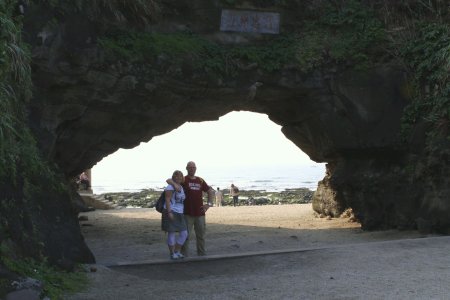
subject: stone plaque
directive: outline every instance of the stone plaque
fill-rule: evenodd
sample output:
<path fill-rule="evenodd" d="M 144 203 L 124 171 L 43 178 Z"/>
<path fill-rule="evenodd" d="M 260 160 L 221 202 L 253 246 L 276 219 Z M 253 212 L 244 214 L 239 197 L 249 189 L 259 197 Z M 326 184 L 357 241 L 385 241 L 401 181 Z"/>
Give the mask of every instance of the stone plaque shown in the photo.
<path fill-rule="evenodd" d="M 224 31 L 247 32 L 260 33 L 279 34 L 280 14 L 278 13 L 266 12 L 262 12 L 239 10 L 231 10 L 226 9 L 222 10 L 220 30 Z"/>

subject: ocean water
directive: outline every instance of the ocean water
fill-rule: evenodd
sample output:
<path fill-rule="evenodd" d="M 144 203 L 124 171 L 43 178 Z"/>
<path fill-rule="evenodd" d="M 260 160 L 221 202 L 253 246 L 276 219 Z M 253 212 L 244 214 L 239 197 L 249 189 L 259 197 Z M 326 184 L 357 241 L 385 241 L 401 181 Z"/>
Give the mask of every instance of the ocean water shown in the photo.
<path fill-rule="evenodd" d="M 242 190 L 251 190 L 280 191 L 295 188 L 307 188 L 311 190 L 316 190 L 319 181 L 322 180 L 325 174 L 325 164 L 315 164 L 313 165 L 289 166 L 258 166 L 233 168 L 227 167 L 219 167 L 202 170 L 198 170 L 196 175 L 202 177 L 208 184 L 214 188 L 227 189 L 232 182 Z M 165 181 L 168 177 L 156 177 L 148 176 L 148 178 L 135 178 L 131 180 L 123 179 L 117 179 L 113 180 L 103 179 L 97 182 L 94 176 L 92 188 L 95 194 L 101 194 L 111 192 L 137 192 L 143 189 L 151 188 L 157 190 L 162 190 L 166 184 Z"/>

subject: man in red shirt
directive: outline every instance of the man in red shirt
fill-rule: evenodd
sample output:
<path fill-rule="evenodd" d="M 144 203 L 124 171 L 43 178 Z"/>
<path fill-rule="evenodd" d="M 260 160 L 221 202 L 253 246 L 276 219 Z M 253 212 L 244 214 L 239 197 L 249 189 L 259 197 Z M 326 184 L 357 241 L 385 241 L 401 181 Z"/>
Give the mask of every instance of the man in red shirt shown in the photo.
<path fill-rule="evenodd" d="M 214 189 L 208 185 L 202 178 L 195 176 L 196 170 L 195 162 L 191 161 L 187 163 L 186 169 L 188 173 L 182 186 L 186 195 L 186 198 L 184 202 L 184 213 L 188 229 L 189 236 L 187 241 L 184 244 L 181 251 L 184 256 L 188 256 L 189 242 L 192 236 L 192 227 L 194 228 L 196 239 L 197 253 L 200 257 L 206 255 L 205 242 L 206 226 L 205 217 L 205 213 L 212 204 L 212 200 L 214 199 L 215 195 Z M 203 192 L 208 193 L 208 204 L 203 204 Z M 180 187 L 169 178 L 168 183 L 174 185 L 177 190 Z"/>

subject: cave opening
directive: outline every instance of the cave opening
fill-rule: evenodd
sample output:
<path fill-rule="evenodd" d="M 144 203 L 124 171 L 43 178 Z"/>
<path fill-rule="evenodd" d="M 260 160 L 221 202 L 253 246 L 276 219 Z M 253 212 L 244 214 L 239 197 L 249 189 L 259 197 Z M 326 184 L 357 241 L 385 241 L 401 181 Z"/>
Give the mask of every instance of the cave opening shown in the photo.
<path fill-rule="evenodd" d="M 198 167 L 197 175 L 202 177 L 214 188 L 226 189 L 232 182 L 242 189 L 251 190 L 282 191 L 288 189 L 307 188 L 313 191 L 317 188 L 317 182 L 323 178 L 326 164 L 313 162 L 306 154 L 283 135 L 280 126 L 271 121 L 266 114 L 244 111 L 234 111 L 220 117 L 219 121 L 188 122 L 166 134 L 155 137 L 147 143 L 143 143 L 132 149 L 121 149 L 101 160 L 92 168 L 92 184 L 94 193 L 123 192 L 133 192 L 149 188 L 159 190 L 165 185 L 165 180 L 177 169 L 184 172 L 187 161 L 195 161 Z"/>
<path fill-rule="evenodd" d="M 198 169 L 196 175 L 203 177 L 211 187 L 223 190 L 228 203 L 207 212 L 207 245 L 209 253 L 226 256 L 255 251 L 279 251 L 328 243 L 326 236 L 343 236 L 353 230 L 358 230 L 359 224 L 345 223 L 341 220 L 328 221 L 315 216 L 309 203 L 287 202 L 277 201 L 268 205 L 248 201 L 250 197 L 241 191 L 253 190 L 257 193 L 267 192 L 256 198 L 289 197 L 290 190 L 303 189 L 316 190 L 318 182 L 325 176 L 325 164 L 314 162 L 281 132 L 281 127 L 269 119 L 268 115 L 247 111 L 232 111 L 220 117 L 218 121 L 188 122 L 166 134 L 154 137 L 150 142 L 141 144 L 133 149 L 121 149 L 100 161 L 92 169 L 93 193 L 110 195 L 126 192 L 134 197 L 143 189 L 162 190 L 166 184 L 165 180 L 177 169 L 186 174 L 186 162 L 195 161 Z M 161 228 L 161 215 L 152 208 L 138 206 L 133 203 L 121 207 L 127 209 L 101 210 L 83 213 L 89 220 L 81 222 L 82 232 L 98 263 L 111 266 L 121 263 L 136 263 L 146 261 L 157 261 L 166 258 L 165 235 Z M 239 208 L 233 207 L 231 197 L 226 192 L 232 182 L 241 189 Z M 336 243 L 346 242 L 345 238 L 336 238 Z M 195 241 L 191 241 L 191 248 L 195 250 Z M 310 223 L 318 223 L 310 228 Z M 299 194 L 292 192 L 294 198 Z"/>

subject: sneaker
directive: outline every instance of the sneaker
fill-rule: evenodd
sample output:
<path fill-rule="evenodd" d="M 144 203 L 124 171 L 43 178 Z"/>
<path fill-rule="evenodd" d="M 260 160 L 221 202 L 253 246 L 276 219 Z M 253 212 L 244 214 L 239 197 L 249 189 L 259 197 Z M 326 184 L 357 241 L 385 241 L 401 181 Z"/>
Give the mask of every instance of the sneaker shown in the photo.
<path fill-rule="evenodd" d="M 170 259 L 175 260 L 179 259 L 183 259 L 185 256 L 182 254 L 178 252 L 174 252 L 174 253 L 170 255 Z"/>

